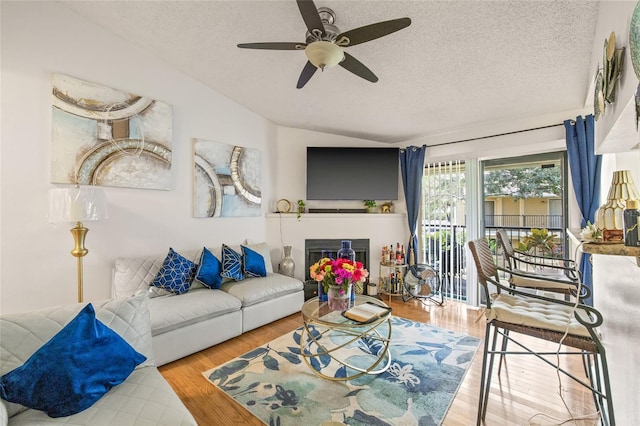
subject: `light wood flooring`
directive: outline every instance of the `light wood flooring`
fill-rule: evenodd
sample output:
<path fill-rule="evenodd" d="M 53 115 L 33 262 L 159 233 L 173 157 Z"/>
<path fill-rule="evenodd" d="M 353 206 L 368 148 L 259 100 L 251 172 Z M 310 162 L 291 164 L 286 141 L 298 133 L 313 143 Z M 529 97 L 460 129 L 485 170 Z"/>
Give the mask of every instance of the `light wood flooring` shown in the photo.
<path fill-rule="evenodd" d="M 217 366 L 289 332 L 302 325 L 300 314 L 295 314 L 159 368 L 161 372 L 193 415 L 200 426 L 213 425 L 263 425 L 259 420 L 204 378 L 202 372 Z M 554 369 L 532 356 L 509 356 L 499 378 L 495 368 L 485 425 L 547 425 L 558 424 L 572 418 L 560 396 L 557 373 Z M 450 302 L 441 307 L 414 300 L 403 303 L 401 299 L 395 298 L 389 302 L 395 316 L 403 317 L 484 339 L 485 326 L 483 312 L 469 308 L 462 303 Z M 474 425 L 476 419 L 482 358 L 482 345 L 478 351 L 444 420 L 444 425 Z M 562 382 L 564 400 L 575 418 L 591 414 L 595 411 L 591 393 L 564 376 Z M 562 364 L 579 377 L 584 377 L 582 365 L 577 356 L 575 360 L 564 360 Z M 558 345 L 527 339 L 529 343 L 540 350 L 555 351 Z M 595 420 L 572 420 L 563 424 L 574 425 L 594 425 L 599 423 Z"/>

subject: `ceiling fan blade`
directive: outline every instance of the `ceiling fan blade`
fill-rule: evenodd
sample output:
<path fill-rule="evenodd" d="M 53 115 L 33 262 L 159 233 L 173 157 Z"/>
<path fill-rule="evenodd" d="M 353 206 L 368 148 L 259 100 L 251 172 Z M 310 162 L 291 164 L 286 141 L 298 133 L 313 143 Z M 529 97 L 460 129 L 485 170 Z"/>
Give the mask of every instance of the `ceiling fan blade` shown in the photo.
<path fill-rule="evenodd" d="M 244 43 L 236 45 L 240 48 L 258 49 L 277 50 L 302 50 L 306 47 L 306 43 L 280 42 L 266 42 L 262 43 Z"/>
<path fill-rule="evenodd" d="M 344 47 L 351 46 L 359 44 L 382 37 L 407 27 L 411 24 L 411 19 L 407 17 L 372 24 L 347 31 L 337 36 L 336 43 Z M 344 37 L 348 40 L 341 41 Z"/>
<path fill-rule="evenodd" d="M 300 12 L 309 32 L 313 34 L 314 30 L 319 30 L 323 38 L 326 34 L 325 29 L 317 9 L 315 5 L 312 0 L 297 0 L 297 2 Z"/>
<path fill-rule="evenodd" d="M 339 63 L 340 66 L 360 77 L 374 83 L 378 81 L 378 77 L 368 68 L 363 64 L 352 56 L 346 52 L 344 52 L 345 59 Z"/>
<path fill-rule="evenodd" d="M 310 79 L 313 76 L 317 69 L 309 60 L 306 64 L 302 71 L 296 86 L 300 90 Z"/>

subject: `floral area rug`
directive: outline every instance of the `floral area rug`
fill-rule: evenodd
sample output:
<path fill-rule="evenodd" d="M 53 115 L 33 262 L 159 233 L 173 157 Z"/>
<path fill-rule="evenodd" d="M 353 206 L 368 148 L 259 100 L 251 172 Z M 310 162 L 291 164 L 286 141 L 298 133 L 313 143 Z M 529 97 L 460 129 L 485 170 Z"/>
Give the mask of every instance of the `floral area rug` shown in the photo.
<path fill-rule="evenodd" d="M 221 366 L 202 373 L 206 378 L 241 404 L 266 424 L 275 426 L 294 425 L 318 425 L 334 422 L 355 425 L 440 425 L 477 350 L 480 339 L 398 317 L 391 317 L 392 337 L 390 349 L 391 363 L 388 370 L 378 375 L 366 375 L 348 381 L 335 381 L 318 378 L 300 356 L 301 329 L 280 337 Z M 382 345 L 361 339 L 348 348 L 348 359 L 356 366 L 359 355 L 369 355 L 371 351 L 382 350 Z M 344 375 L 345 369 L 327 355 L 313 362 L 314 366 L 332 377 Z M 335 339 L 340 344 L 340 336 L 321 334 L 314 330 L 317 339 Z"/>

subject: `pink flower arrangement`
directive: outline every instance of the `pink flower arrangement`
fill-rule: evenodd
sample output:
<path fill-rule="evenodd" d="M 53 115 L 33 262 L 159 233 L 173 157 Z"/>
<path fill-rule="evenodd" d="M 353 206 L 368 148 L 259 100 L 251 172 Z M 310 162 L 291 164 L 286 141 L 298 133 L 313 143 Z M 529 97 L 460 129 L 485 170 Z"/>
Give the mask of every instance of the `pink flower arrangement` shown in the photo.
<path fill-rule="evenodd" d="M 341 292 L 346 292 L 351 284 L 359 282 L 365 283 L 369 274 L 361 262 L 353 261 L 341 258 L 339 259 L 322 258 L 310 267 L 310 277 L 316 281 L 322 283 L 324 288 L 325 293 L 327 293 L 330 285 L 342 286 Z"/>

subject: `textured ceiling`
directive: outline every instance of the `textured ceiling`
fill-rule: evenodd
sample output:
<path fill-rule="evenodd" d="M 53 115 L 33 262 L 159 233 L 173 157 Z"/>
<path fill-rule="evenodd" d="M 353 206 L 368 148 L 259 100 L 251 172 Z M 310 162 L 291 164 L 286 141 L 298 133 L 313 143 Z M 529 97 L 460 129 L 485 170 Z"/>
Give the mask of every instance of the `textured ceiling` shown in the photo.
<path fill-rule="evenodd" d="M 390 143 L 422 138 L 445 141 L 461 134 L 479 136 L 524 128 L 557 124 L 583 111 L 594 72 L 590 67 L 598 9 L 598 1 L 314 1 L 317 7 L 330 7 L 336 14 L 336 25 L 343 31 L 377 22 L 406 16 L 413 20 L 409 27 L 385 37 L 347 48 L 348 52 L 371 69 L 379 78 L 378 83 L 370 83 L 339 67 L 317 72 L 303 89 L 296 89 L 296 82 L 307 59 L 302 51 L 275 51 L 238 49 L 236 44 L 250 42 L 304 42 L 306 29 L 295 1 L 92 1 L 63 3 L 81 15 L 149 52 L 184 73 L 278 125 L 319 131 Z"/>

